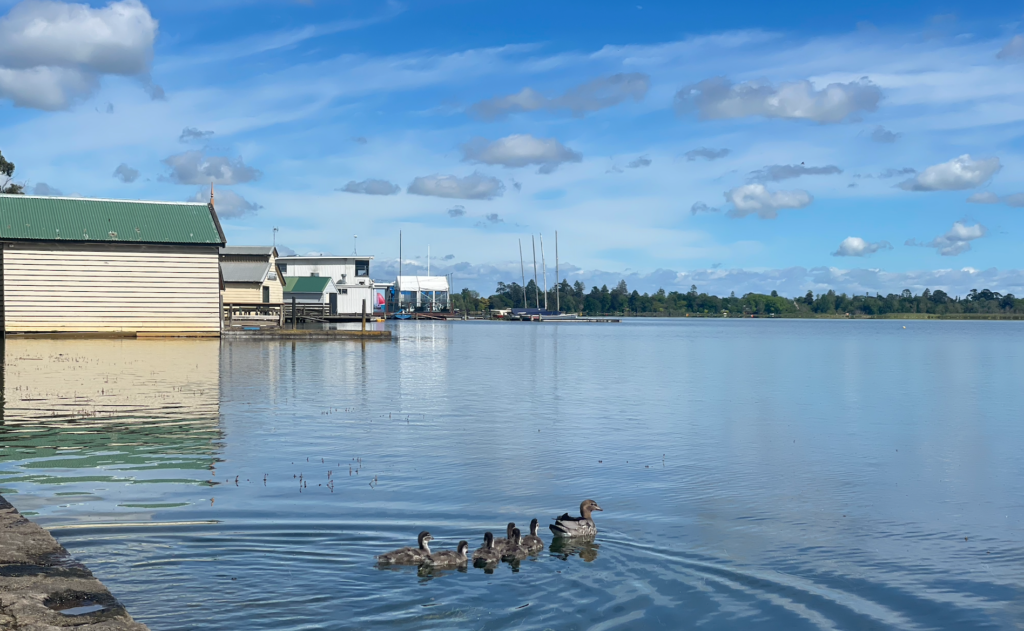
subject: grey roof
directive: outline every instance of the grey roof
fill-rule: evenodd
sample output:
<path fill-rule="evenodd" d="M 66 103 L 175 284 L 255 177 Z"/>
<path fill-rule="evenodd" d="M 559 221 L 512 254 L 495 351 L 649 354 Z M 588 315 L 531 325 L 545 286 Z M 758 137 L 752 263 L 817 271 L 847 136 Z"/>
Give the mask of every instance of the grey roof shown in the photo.
<path fill-rule="evenodd" d="M 222 261 L 220 263 L 224 283 L 261 283 L 265 280 L 270 269 L 270 262 L 244 262 Z"/>
<path fill-rule="evenodd" d="M 220 248 L 220 255 L 251 256 L 270 256 L 276 249 L 272 246 L 225 246 Z"/>

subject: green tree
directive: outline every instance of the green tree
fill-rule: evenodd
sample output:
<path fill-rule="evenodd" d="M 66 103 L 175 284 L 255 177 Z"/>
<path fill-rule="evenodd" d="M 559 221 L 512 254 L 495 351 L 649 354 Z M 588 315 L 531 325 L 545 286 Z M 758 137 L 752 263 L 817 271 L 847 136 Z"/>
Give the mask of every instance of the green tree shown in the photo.
<path fill-rule="evenodd" d="M 4 158 L 2 152 L 0 152 L 0 193 L 7 194 L 23 194 L 24 187 L 12 181 L 13 175 L 15 168 L 15 164 Z"/>

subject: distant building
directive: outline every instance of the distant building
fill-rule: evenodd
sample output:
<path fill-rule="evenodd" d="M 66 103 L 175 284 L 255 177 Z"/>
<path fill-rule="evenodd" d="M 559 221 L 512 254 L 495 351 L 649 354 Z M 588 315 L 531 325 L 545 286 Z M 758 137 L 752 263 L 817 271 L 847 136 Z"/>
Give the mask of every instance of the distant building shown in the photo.
<path fill-rule="evenodd" d="M 370 276 L 370 263 L 374 257 L 353 255 L 349 256 L 301 256 L 281 257 L 277 259 L 278 265 L 286 278 L 299 277 L 318 277 L 331 279 L 337 291 L 337 309 L 331 312 L 337 315 L 361 315 L 363 300 L 365 300 L 367 313 L 371 313 L 378 302 L 373 282 Z M 286 296 L 286 302 L 291 299 Z"/>
<path fill-rule="evenodd" d="M 193 333 L 220 334 L 220 278 L 218 252 L 226 241 L 212 204 L 0 195 L 0 265 L 2 273 L 0 322 L 5 332 Z"/>
<path fill-rule="evenodd" d="M 224 285 L 223 300 L 225 304 L 259 303 L 266 304 L 281 304 L 284 300 L 283 291 L 286 282 L 277 265 L 278 254 L 274 246 L 227 246 L 219 249 L 220 267 Z"/>
<path fill-rule="evenodd" d="M 396 309 L 410 311 L 448 311 L 450 306 L 449 299 L 449 285 L 447 276 L 398 276 L 395 285 L 395 291 L 398 297 Z"/>

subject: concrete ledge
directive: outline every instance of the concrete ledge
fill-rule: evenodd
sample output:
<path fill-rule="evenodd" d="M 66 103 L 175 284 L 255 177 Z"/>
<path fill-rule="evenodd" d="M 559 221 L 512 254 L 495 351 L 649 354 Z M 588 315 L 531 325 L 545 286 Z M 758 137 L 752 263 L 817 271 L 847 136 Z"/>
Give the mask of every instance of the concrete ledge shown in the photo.
<path fill-rule="evenodd" d="M 363 331 L 359 330 L 342 330 L 263 329 L 259 330 L 225 330 L 220 336 L 225 339 L 277 339 L 300 340 L 367 340 L 382 341 L 391 339 L 393 333 L 389 330 L 378 331 L 374 330 Z"/>
<path fill-rule="evenodd" d="M 72 628 L 88 631 L 149 631 L 146 626 L 133 620 L 121 604 L 85 566 L 72 559 L 68 552 L 44 529 L 23 517 L 9 502 L 0 496 L 0 629 L 43 631 Z"/>

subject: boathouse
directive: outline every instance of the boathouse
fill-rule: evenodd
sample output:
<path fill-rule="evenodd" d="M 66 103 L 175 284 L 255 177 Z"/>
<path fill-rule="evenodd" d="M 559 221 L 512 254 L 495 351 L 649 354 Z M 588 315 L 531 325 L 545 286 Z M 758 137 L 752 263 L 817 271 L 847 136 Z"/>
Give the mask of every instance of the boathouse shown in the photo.
<path fill-rule="evenodd" d="M 286 277 L 286 284 L 284 290 L 284 298 L 287 303 L 293 300 L 298 304 L 312 304 L 329 305 L 329 315 L 336 315 L 338 311 L 338 291 L 332 280 L 328 277 L 305 276 L 307 277 Z"/>
<path fill-rule="evenodd" d="M 277 261 L 285 277 L 325 277 L 331 279 L 336 289 L 337 308 L 330 311 L 334 315 L 344 315 L 355 316 L 361 314 L 364 299 L 368 313 L 372 313 L 377 301 L 373 282 L 370 276 L 370 263 L 374 257 L 368 256 L 354 255 L 350 256 L 300 256 L 282 257 Z"/>
<path fill-rule="evenodd" d="M 0 320 L 4 333 L 27 332 L 154 334 L 220 334 L 220 276 L 218 252 L 226 241 L 212 204 L 0 195 Z"/>
<path fill-rule="evenodd" d="M 282 304 L 285 281 L 277 265 L 278 252 L 274 246 L 227 246 L 220 248 L 220 267 L 224 285 L 223 294 L 223 304 Z"/>

